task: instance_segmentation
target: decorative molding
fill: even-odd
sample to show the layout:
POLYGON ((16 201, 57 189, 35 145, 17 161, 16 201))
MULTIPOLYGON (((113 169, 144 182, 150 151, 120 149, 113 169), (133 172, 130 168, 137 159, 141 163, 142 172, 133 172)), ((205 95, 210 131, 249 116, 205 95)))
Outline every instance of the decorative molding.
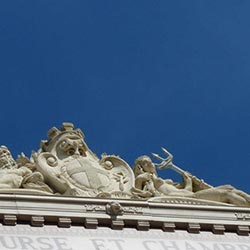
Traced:
POLYGON ((92 205, 86 204, 85 206, 84 204, 85 211, 88 212, 104 212, 106 211, 106 207, 101 205, 92 205))
POLYGON ((248 235, 250 224, 248 217, 250 213, 250 208, 228 206, 194 205, 172 204, 156 203, 144 201, 138 201, 118 200, 103 198, 92 198, 40 196, 20 194, 16 195, 0 194, 1 207, 0 208, 0 221, 5 225, 15 225, 20 223, 29 224, 35 227, 41 227, 47 224, 63 227, 85 226, 87 228, 97 228, 99 223, 102 226, 111 228, 115 230, 122 230, 124 226, 139 229, 137 230, 161 229, 167 232, 174 232, 180 230, 185 230, 192 234, 204 231, 212 231, 216 234, 222 234, 226 231, 236 233, 240 235, 248 235), (117 213, 110 213, 109 206, 115 202, 123 209, 117 213))
POLYGON ((250 213, 235 213, 236 218, 239 220, 250 220, 250 213))
POLYGON ((143 214, 143 208, 141 207, 124 207, 123 210, 125 214, 143 214))

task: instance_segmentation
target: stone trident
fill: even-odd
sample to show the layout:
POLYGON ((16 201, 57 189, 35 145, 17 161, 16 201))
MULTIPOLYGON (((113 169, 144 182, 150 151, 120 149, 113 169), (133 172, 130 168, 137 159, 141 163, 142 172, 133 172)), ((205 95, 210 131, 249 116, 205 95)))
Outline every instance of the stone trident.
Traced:
POLYGON ((204 182, 204 180, 198 178, 180 168, 173 163, 173 155, 168 151, 164 148, 163 147, 161 148, 163 152, 167 157, 165 158, 163 158, 157 154, 153 153, 152 154, 156 159, 161 161, 159 164, 155 163, 154 163, 157 168, 161 170, 162 169, 168 169, 168 168, 173 170, 179 174, 183 176, 186 173, 190 174, 192 178, 194 187, 196 189, 204 189, 211 188, 212 186, 204 182))
POLYGON ((177 166, 173 163, 173 155, 164 148, 163 147, 161 148, 163 152, 167 157, 165 158, 163 158, 157 154, 153 153, 152 154, 156 159, 161 161, 161 163, 157 164, 158 163, 154 163, 157 168, 161 169, 165 169, 169 168, 182 175, 187 172, 177 166))

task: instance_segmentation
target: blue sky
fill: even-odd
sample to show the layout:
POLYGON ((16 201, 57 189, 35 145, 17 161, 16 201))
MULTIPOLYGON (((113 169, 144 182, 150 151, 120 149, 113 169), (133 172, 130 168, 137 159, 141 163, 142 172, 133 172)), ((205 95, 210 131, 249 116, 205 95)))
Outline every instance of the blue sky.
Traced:
MULTIPOLYGON (((216 186, 229 183, 249 193, 250 163, 250 34, 249 0, 206 1, 202 0, 186 1, 147 0, 143 1, 122 1, 118 0, 96 1, 34 0, 8 1, 0 1, 0 62, 1 110, 0 143, 9 147, 15 157, 22 151, 28 156, 33 149, 38 150, 41 139, 46 139, 46 132, 53 126, 59 127, 63 121, 70 121, 83 130, 88 144, 93 151, 99 155, 103 152, 119 155, 131 165, 138 156, 153 152, 160 153, 160 147, 164 146, 175 155, 175 164, 216 186)), ((168 177, 169 171, 160 174, 168 177)))

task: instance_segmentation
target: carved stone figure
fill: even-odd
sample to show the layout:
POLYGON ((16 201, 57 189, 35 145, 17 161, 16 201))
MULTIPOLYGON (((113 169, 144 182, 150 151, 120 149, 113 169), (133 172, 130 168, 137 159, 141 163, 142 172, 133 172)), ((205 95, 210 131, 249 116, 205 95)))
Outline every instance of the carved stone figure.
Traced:
POLYGON ((1 189, 20 188, 24 179, 24 177, 32 173, 33 172, 25 167, 17 168, 17 165, 7 147, 1 145, 0 150, 0 187, 1 189))
POLYGON ((68 195, 96 196, 107 197, 118 192, 120 195, 129 196, 129 192, 134 182, 133 173, 127 163, 118 157, 114 156, 103 155, 101 160, 90 150, 84 140, 84 135, 80 129, 75 130, 73 124, 69 123, 63 123, 62 129, 52 128, 48 133, 50 140, 42 142, 41 150, 38 153, 35 160, 38 170, 44 175, 46 183, 47 183, 57 192, 61 194, 68 195))
MULTIPOLYGON (((135 187, 144 191, 153 190, 152 196, 168 196, 183 197, 207 200, 232 204, 242 206, 250 206, 250 195, 247 194, 229 185, 208 188, 194 192, 193 187, 192 179, 192 175, 183 171, 183 175, 184 185, 177 186, 172 183, 157 176, 154 164, 148 155, 137 158, 134 170, 135 172, 137 168, 141 168, 143 172, 141 176, 143 175, 142 180, 139 180, 139 184, 137 185, 136 181, 138 178, 137 176, 135 182, 135 187), (179 187, 182 186, 182 188, 179 187), (150 189, 147 188, 150 187, 150 189)), ((160 198, 163 200, 165 198, 160 198)))
POLYGON ((1 145, 0 150, 0 189, 16 189, 20 188, 29 189, 34 189, 46 192, 52 193, 52 191, 43 181, 43 177, 41 173, 37 172, 33 172, 31 168, 24 165, 19 166, 18 164, 13 158, 10 152, 7 147, 1 145))
POLYGON ((34 161, 34 156, 32 155, 30 159, 28 158, 22 153, 18 158, 16 162, 19 168, 26 168, 32 171, 33 172, 25 176, 22 183, 22 187, 25 189, 39 190, 40 191, 50 193, 54 193, 52 189, 46 184, 44 182, 44 177, 41 173, 37 171, 37 169, 36 165, 34 161))
POLYGON ((187 196, 192 194, 192 182, 187 173, 183 174, 183 178, 185 179, 184 186, 180 189, 174 186, 173 181, 168 179, 164 180, 158 177, 156 170, 155 165, 152 161, 151 158, 145 155, 140 157, 136 159, 134 167, 135 179, 135 189, 132 190, 134 194, 142 198, 146 197, 150 197, 161 196, 162 194, 171 195, 183 196, 187 196))
POLYGON ((157 174, 156 171, 155 166, 152 164, 148 164, 149 159, 150 160, 148 156, 142 156, 138 158, 137 158, 135 162, 134 168, 135 180, 135 184, 131 191, 135 196, 136 197, 143 198, 147 198, 155 196, 157 191, 154 185, 152 177, 157 174))

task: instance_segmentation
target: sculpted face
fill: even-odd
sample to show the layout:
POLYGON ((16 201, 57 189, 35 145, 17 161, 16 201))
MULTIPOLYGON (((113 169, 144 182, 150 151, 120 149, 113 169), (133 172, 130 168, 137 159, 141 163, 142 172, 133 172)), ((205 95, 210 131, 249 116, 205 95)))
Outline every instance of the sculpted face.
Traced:
POLYGON ((10 152, 7 147, 3 146, 1 146, 0 149, 0 169, 6 169, 17 168, 16 163, 13 158, 10 152))
POLYGON ((155 167, 154 165, 149 157, 145 157, 142 161, 142 166, 145 172, 154 173, 155 171, 155 167))
POLYGON ((138 158, 137 159, 135 162, 135 167, 136 165, 135 170, 136 168, 135 173, 137 175, 143 172, 153 173, 156 174, 155 166, 154 165, 151 159, 149 158, 151 157, 146 156, 142 156, 138 158), (143 170, 142 172, 140 171, 143 170))
POLYGON ((71 136, 63 139, 57 144, 56 150, 58 158, 62 160, 68 157, 80 157, 78 156, 86 157, 86 149, 84 144, 83 139, 75 136, 71 136))

